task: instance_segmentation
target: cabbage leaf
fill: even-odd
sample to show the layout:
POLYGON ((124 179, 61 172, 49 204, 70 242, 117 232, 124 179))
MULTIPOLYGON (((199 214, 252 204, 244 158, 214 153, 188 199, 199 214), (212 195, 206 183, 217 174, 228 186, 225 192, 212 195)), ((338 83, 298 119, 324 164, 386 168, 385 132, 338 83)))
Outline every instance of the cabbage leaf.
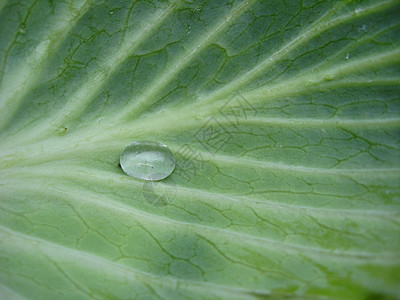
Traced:
POLYGON ((310 0, 132 1, 69 1, 8 0, 0 2, 0 294, 2 299, 256 299, 267 297, 299 297, 364 299, 378 297, 397 297, 400 292, 400 73, 400 1, 396 0, 310 0), (177 159, 174 172, 162 181, 146 182, 127 176, 118 165, 121 152, 131 141, 158 140, 169 146, 177 159))

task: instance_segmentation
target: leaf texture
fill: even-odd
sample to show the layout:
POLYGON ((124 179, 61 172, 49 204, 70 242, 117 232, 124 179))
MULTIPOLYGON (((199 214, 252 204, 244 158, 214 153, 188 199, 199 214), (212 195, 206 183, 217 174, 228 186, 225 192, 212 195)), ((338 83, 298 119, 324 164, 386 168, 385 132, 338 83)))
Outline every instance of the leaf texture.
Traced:
POLYGON ((400 291, 400 157, 399 153, 400 129, 400 46, 400 1, 296 1, 30 1, 8 1, 0 2, 0 293, 4 299, 250 299, 292 297, 363 299, 371 297, 397 297, 400 291), (120 154, 127 145, 136 140, 155 140, 167 144, 175 154, 177 164, 174 172, 163 181, 151 183, 128 177, 118 165, 120 154))

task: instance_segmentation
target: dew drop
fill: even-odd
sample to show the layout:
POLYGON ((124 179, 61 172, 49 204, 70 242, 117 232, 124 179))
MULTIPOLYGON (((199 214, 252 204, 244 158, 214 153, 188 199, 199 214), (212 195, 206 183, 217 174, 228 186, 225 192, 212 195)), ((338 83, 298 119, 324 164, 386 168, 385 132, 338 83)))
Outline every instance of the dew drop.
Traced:
POLYGON ((124 149, 120 157, 120 164, 123 171, 128 175, 139 179, 157 181, 165 178, 171 174, 175 167, 175 159, 171 150, 164 144, 160 142, 147 140, 145 141, 138 141, 131 144, 124 149))
POLYGON ((365 24, 364 24, 360 26, 358 30, 360 33, 367 32, 368 30, 368 26, 365 24))
POLYGON ((56 131, 59 136, 60 134, 60 136, 65 134, 67 132, 67 128, 63 126, 59 126, 61 127, 58 127, 56 131))
POLYGON ((345 59, 346 57, 347 61, 350 57, 350 53, 346 53, 345 59))
POLYGON ((109 14, 112 15, 115 13, 112 11, 110 11, 109 14))

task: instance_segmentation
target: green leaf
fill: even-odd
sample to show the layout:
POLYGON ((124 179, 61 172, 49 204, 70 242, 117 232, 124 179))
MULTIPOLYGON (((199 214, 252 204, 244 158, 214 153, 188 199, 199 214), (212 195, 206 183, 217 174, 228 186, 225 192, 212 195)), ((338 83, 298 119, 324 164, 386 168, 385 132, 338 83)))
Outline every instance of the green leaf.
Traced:
POLYGON ((400 292, 400 116, 400 18, 400 1, 315 1, 311 0, 225 1, 8 1, 0 1, 0 295, 2 299, 147 299, 151 298, 174 299, 257 299, 267 297, 352 298, 397 297, 400 292), (167 144, 174 153, 177 165, 173 173, 163 181, 146 182, 127 176, 118 165, 120 154, 127 145, 137 140, 154 140, 167 144))

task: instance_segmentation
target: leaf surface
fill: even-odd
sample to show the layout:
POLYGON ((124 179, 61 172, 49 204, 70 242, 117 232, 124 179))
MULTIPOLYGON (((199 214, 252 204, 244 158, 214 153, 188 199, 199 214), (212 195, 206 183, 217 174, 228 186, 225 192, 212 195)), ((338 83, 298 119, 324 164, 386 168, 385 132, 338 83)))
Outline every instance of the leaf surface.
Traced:
POLYGON ((27 299, 115 299, 190 299, 288 297, 344 298, 395 297, 400 293, 400 244, 399 67, 400 1, 47 1, 0 1, 0 295, 4 298, 27 299), (121 152, 129 143, 140 140, 155 140, 167 144, 176 156, 176 169, 166 180, 150 183, 127 176, 118 165, 121 152))

